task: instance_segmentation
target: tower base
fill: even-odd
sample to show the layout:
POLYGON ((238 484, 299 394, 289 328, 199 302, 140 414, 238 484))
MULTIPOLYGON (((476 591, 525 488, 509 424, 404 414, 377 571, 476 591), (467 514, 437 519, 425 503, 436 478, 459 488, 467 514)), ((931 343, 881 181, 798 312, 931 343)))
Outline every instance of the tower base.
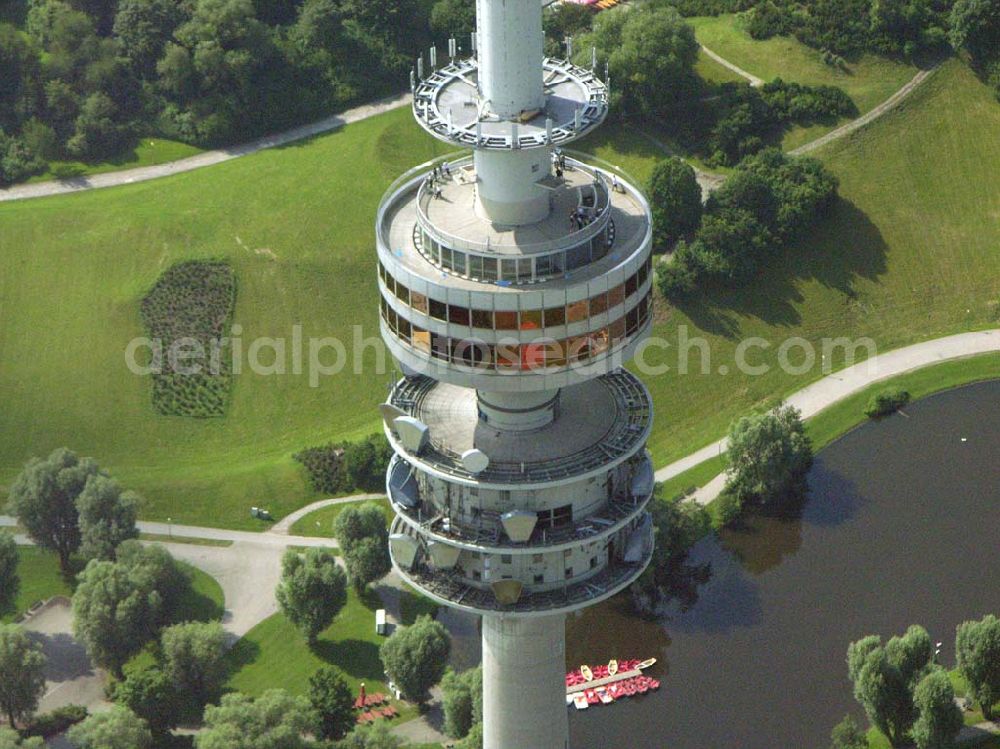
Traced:
POLYGON ((484 615, 482 630, 484 749, 568 749, 568 714, 565 699, 565 615, 530 618, 515 618, 498 615, 484 615))

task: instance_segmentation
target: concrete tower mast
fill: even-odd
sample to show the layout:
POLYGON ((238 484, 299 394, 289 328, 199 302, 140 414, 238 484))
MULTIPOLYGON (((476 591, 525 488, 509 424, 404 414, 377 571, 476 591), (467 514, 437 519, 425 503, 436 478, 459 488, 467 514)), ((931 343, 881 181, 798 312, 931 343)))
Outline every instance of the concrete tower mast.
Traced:
POLYGON ((622 365, 649 331, 651 312, 651 223, 648 202, 623 173, 590 157, 570 157, 559 148, 596 128, 607 114, 607 88, 592 70, 543 56, 541 0, 478 0, 472 58, 456 59, 441 67, 420 64, 413 77, 414 115, 437 138, 466 150, 409 171, 392 185, 379 206, 377 225, 382 336, 405 373, 381 408, 387 435, 395 453, 387 474, 387 490, 396 515, 389 533, 394 567, 408 583, 439 603, 483 616, 484 746, 488 749, 564 749, 569 745, 565 687, 565 616, 622 591, 644 571, 652 554, 652 525, 645 508, 653 491, 653 470, 645 445, 653 421, 649 393, 622 365))

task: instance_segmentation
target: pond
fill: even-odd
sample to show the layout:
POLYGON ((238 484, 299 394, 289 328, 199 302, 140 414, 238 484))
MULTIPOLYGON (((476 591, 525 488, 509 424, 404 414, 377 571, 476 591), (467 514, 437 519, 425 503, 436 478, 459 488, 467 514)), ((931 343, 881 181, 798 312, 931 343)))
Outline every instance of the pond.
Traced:
POLYGON ((943 641, 942 662, 953 666, 955 625, 1000 609, 1000 380, 946 392, 905 407, 904 413, 863 425, 819 453, 810 475, 810 494, 800 509, 786 517, 754 517, 741 528, 701 542, 693 549, 691 563, 710 565, 710 576, 689 608, 655 622, 635 618, 621 597, 568 619, 567 652, 569 664, 604 662, 612 657, 659 657, 654 672, 664 683, 658 693, 570 715, 572 748, 649 747, 676 749, 819 749, 828 746, 830 730, 848 711, 863 719, 846 676, 845 653, 849 642, 871 632, 887 636, 903 632, 910 623, 924 624, 935 641, 943 641))

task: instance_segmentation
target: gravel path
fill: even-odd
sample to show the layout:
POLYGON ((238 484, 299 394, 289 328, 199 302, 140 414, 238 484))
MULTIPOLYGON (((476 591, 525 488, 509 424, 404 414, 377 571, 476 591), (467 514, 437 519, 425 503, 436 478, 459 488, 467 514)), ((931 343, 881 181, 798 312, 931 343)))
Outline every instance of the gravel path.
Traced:
POLYGON ((858 130, 864 127, 896 107, 939 68, 940 62, 928 69, 920 71, 907 83, 886 100, 865 114, 826 134, 789 152, 793 155, 801 155, 809 153, 831 142, 858 130))
POLYGON ((702 44, 700 46, 703 52, 709 57, 731 71, 744 78, 754 87, 759 87, 764 85, 764 81, 727 60, 702 44))
MULTIPOLYGON (((799 409, 805 419, 874 383, 938 363, 993 352, 1000 352, 1000 328, 955 335, 923 342, 877 355, 868 360, 832 374, 787 397, 786 403, 799 409)), ((699 464, 724 452, 727 447, 727 439, 722 439, 656 471, 655 477, 658 482, 668 480, 699 464)), ((723 474, 695 492, 694 499, 705 505, 717 497, 726 482, 723 474)))
POLYGON ((95 175, 15 186, 0 190, 0 202, 36 198, 135 183, 189 171, 216 164, 327 132, 352 123, 410 104, 411 99, 409 93, 387 98, 351 109, 316 122, 297 127, 278 134, 263 137, 252 142, 227 148, 208 151, 177 161, 156 165, 95 175))

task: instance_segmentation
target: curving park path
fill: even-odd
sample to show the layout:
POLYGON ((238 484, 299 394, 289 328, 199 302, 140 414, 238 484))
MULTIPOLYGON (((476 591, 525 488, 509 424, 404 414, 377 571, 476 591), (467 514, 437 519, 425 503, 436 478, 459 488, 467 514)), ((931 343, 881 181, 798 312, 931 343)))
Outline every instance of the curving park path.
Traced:
MULTIPOLYGON (((873 384, 928 366, 952 360, 1000 351, 1000 329, 989 329, 930 340, 877 355, 865 361, 834 373, 789 396, 784 402, 799 409, 805 419, 873 384)), ((656 471, 655 479, 662 482, 674 477, 727 450, 727 440, 723 438, 687 456, 656 471)), ((699 503, 707 504, 718 496, 725 483, 725 474, 721 474, 695 493, 694 497, 699 503)))
POLYGON ((700 44, 700 48, 706 55, 719 64, 747 80, 752 87, 760 87, 764 85, 764 80, 748 72, 715 52, 703 44, 700 44))
POLYGON ((411 100, 409 93, 382 99, 372 103, 359 106, 317 121, 240 145, 208 151, 176 161, 156 165, 94 175, 15 186, 0 190, 0 202, 43 197, 135 183, 190 171, 231 160, 267 149, 284 145, 333 130, 409 104, 411 100))

